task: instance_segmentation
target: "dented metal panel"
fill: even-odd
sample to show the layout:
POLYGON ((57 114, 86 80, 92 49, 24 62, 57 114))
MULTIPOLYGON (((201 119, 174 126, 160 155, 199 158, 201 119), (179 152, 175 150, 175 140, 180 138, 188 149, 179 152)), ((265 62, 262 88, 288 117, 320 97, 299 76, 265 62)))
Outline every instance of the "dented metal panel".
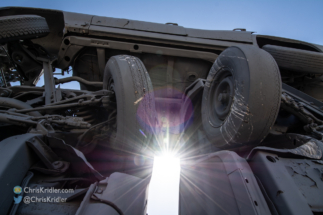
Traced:
POLYGON ((181 162, 180 195, 179 214, 183 215, 192 214, 221 214, 225 215, 232 214, 271 214, 265 200, 259 188, 256 180, 247 162, 242 158, 238 156, 235 152, 225 151, 218 152, 207 154, 192 158, 187 159, 181 162))
POLYGON ((297 185, 291 181, 293 181, 290 176, 287 172, 281 160, 277 155, 265 152, 259 151, 252 157, 252 159, 249 164, 253 172, 257 177, 260 181, 273 204, 279 214, 298 215, 308 215, 313 214, 306 200, 299 191, 297 185), (277 161, 276 156, 278 159, 277 161))
POLYGON ((257 151, 251 158, 249 163, 254 173, 260 180, 272 202, 273 202, 279 214, 298 214, 302 215, 307 214, 312 214, 312 212, 323 212, 323 182, 322 178, 323 170, 323 165, 319 162, 308 159, 297 159, 279 156, 279 154, 274 152, 270 153, 262 151, 257 151))
POLYGON ((306 199, 313 212, 314 211, 319 212, 323 212, 323 165, 313 161, 305 159, 281 159, 284 163, 285 167, 292 178, 294 182, 298 187, 299 190, 306 199))

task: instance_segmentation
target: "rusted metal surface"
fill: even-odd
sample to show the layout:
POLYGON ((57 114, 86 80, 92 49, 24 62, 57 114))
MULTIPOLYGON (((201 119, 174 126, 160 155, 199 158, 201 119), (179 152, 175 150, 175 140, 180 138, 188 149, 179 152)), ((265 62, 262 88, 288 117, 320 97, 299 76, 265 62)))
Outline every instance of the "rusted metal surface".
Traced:
MULTIPOLYGON (((35 37, 6 40, 0 54, 1 85, 0 94, 1 149, 0 186, 6 196, 12 197, 12 186, 20 184, 41 188, 48 187, 75 189, 75 195, 64 195, 70 202, 46 206, 36 203, 12 206, 12 213, 31 214, 36 210, 41 214, 145 214, 147 207, 147 191, 152 171, 153 157, 160 154, 164 148, 173 150, 183 159, 180 190, 179 214, 308 214, 323 212, 323 158, 323 102, 321 95, 321 69, 310 69, 311 63, 321 59, 323 50, 322 46, 292 39, 259 35, 240 27, 231 31, 190 29, 171 22, 163 24, 36 8, 8 7, 0 9, 0 17, 24 14, 45 17, 49 33, 40 38, 35 37), (59 84, 78 81, 82 90, 61 89, 59 84), (73 77, 55 79, 55 68, 61 69, 63 73, 73 71, 73 77), (35 86, 43 73, 45 77, 45 85, 40 88, 35 86), (27 182, 22 184, 25 176, 30 170, 35 175, 27 182), (21 81, 21 86, 10 87, 11 81, 21 81)), ((1 208, 8 212, 12 201, 1 199, 1 208)))

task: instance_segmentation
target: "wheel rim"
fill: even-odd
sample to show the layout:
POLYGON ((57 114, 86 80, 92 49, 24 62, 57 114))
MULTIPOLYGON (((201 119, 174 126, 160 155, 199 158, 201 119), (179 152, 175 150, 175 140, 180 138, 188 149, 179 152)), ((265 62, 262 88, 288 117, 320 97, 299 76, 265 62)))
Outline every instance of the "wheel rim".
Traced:
POLYGON ((215 91, 213 100, 214 102, 214 112, 218 117, 220 119, 224 121, 228 114, 229 114, 231 105, 232 105, 233 89, 232 77, 230 76, 225 78, 224 78, 216 88, 215 91))
POLYGON ((226 119, 230 112, 233 101, 234 93, 234 80, 232 74, 229 70, 219 70, 215 76, 210 88, 208 101, 209 111, 209 122, 213 127, 217 127, 221 126, 226 119))

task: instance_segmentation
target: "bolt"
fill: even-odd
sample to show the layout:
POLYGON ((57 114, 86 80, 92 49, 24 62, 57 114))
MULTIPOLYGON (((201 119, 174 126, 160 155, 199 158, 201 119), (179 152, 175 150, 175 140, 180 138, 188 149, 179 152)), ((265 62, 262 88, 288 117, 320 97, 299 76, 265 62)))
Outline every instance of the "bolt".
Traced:
POLYGON ((223 99, 223 94, 221 92, 218 97, 218 101, 221 102, 223 99))
POLYGON ((218 97, 218 101, 222 103, 223 104, 227 102, 229 97, 227 93, 220 93, 218 97))
POLYGON ((53 162, 54 167, 55 165, 55 169, 61 168, 65 165, 63 163, 59 161, 55 161, 56 162, 53 162))

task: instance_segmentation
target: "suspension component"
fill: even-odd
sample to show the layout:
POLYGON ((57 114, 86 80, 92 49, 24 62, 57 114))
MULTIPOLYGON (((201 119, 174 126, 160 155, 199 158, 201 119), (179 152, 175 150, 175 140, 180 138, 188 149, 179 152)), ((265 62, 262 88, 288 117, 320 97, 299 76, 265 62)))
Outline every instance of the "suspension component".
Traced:
POLYGON ((323 121, 314 116, 313 114, 306 109, 305 108, 302 102, 297 101, 287 94, 288 93, 283 92, 281 98, 281 107, 286 110, 290 112, 296 116, 303 122, 307 124, 317 123, 322 125, 323 123, 323 121))
POLYGON ((95 113, 93 113, 93 109, 91 108, 86 107, 83 107, 79 108, 77 113, 75 113, 75 116, 83 118, 84 121, 91 124, 95 124, 94 123, 96 120, 95 113))

